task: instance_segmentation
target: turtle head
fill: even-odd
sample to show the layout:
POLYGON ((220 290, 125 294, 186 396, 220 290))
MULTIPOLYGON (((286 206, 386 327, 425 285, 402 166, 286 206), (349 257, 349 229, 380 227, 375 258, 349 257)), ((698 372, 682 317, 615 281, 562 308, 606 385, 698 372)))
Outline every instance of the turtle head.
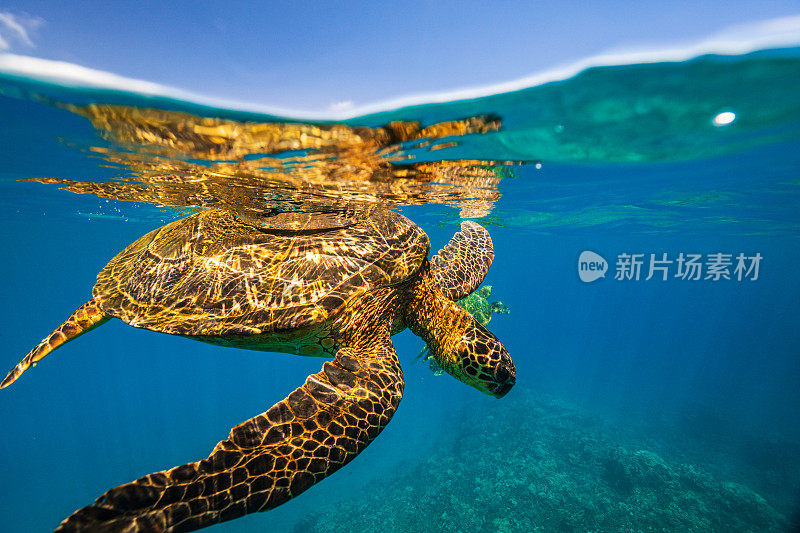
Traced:
POLYGON ((515 385, 516 373, 513 362, 506 349, 497 337, 481 324, 468 312, 446 297, 429 277, 423 277, 418 284, 411 289, 412 297, 408 302, 405 312, 405 324, 426 342, 431 356, 442 369, 459 380, 483 392, 501 398, 515 385))
POLYGON ((464 328, 442 344, 431 349, 431 354, 443 369, 461 381, 485 393, 501 398, 513 387, 516 381, 516 373, 514 364, 506 349, 497 337, 474 319, 468 321, 464 328))

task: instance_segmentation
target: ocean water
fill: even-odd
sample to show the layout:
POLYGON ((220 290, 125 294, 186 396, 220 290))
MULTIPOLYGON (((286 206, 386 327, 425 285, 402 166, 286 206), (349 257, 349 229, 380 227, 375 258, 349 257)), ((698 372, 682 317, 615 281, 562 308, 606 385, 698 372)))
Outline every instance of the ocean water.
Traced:
MULTIPOLYGON (((421 531, 435 526, 445 531, 787 531, 800 527, 800 327, 800 95, 800 49, 778 49, 737 56, 702 56, 689 61, 592 68, 566 80, 470 100, 415 106, 306 127, 302 143, 296 120, 120 91, 78 88, 0 73, 0 245, 2 363, 10 368, 78 306, 89 299, 97 272, 124 246, 157 227, 202 208, 316 210, 381 202, 413 219, 429 234, 434 251, 443 246, 466 217, 489 228, 497 257, 485 281, 511 314, 494 316, 488 326, 506 345, 517 367, 517 385, 498 401, 414 360, 423 343, 407 331, 393 337, 407 382, 397 415, 379 437, 348 466, 277 509, 214 526, 215 531, 421 531), (589 250, 605 262, 604 277, 582 282, 578 257, 589 250), (695 254, 701 279, 680 275, 695 254), (625 260, 642 261, 638 277, 625 260), (267 143, 262 131, 278 132, 267 143)), ((47 531, 110 488, 165 468, 204 458, 231 427, 264 411, 320 369, 321 359, 222 348, 135 328, 115 319, 54 352, 0 394, 0 467, 3 483, 0 523, 6 531, 47 531)))

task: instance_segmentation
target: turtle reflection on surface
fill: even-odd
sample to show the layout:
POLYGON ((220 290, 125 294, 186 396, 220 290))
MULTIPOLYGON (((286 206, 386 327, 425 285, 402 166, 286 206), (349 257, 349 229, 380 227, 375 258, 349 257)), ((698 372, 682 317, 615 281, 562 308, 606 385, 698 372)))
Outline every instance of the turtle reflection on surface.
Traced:
POLYGON ((431 158, 431 152, 458 146, 461 136, 490 134, 500 129, 499 117, 481 116, 424 126, 416 122, 391 122, 381 127, 353 127, 343 124, 318 124, 279 122, 257 123, 196 116, 188 113, 144 108, 94 104, 83 107, 68 105, 61 106, 89 119, 102 137, 111 142, 111 146, 93 146, 88 149, 115 167, 121 167, 126 171, 114 182, 96 182, 57 178, 36 178, 28 180, 63 185, 64 189, 111 199, 180 207, 219 207, 241 210, 316 210, 349 208, 352 204, 379 203, 386 207, 438 203, 460 208, 461 218, 479 218, 488 215, 499 197, 498 182, 515 162, 486 160, 416 161, 431 158))

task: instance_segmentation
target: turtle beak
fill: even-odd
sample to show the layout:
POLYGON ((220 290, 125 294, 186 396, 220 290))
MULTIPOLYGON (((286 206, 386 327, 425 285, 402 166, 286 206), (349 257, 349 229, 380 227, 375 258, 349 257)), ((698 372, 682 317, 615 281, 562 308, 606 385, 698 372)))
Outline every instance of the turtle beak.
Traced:
POLYGON ((507 394, 516 383, 516 371, 513 362, 504 348, 504 352, 501 357, 501 361, 497 366, 495 370, 495 386, 492 387, 491 394, 497 398, 501 398, 507 394))

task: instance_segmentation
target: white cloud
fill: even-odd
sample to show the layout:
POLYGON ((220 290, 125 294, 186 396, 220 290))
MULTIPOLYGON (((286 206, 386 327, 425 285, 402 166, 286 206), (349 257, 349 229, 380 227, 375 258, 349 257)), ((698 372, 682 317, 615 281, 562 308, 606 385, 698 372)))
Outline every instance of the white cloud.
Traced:
POLYGON ((20 43, 27 47, 34 48, 35 46, 30 36, 30 32, 34 30, 44 22, 42 18, 25 15, 18 15, 5 11, 0 11, 0 50, 10 50, 12 43, 20 43))
POLYGON ((0 72, 57 82, 72 86, 115 89, 129 91, 149 95, 177 96, 175 89, 152 82, 129 78, 108 72, 84 67, 76 64, 8 53, 0 53, 0 72))
POLYGON ((354 108, 354 102, 350 100, 345 101, 341 101, 333 103, 329 106, 329 110, 336 112, 345 111, 354 108))
MULTIPOLYGON (((567 79, 590 67, 670 61, 682 61, 704 54, 742 54, 761 49, 791 46, 800 46, 800 16, 791 16, 730 28, 697 42, 656 48, 619 50, 589 57, 581 60, 519 79, 488 86, 465 88, 438 93, 410 95, 392 100, 357 107, 347 100, 332 104, 326 111, 296 110, 205 96, 151 82, 126 77, 69 63, 6 53, 2 53, 2 42, 0 42, 0 71, 32 78, 53 81, 71 86, 115 89, 143 94, 170 97, 221 108, 238 109, 300 119, 341 119, 408 106, 473 98, 522 89, 549 82, 567 79)), ((0 22, 0 31, 3 27, 6 22, 0 22)), ((0 11, 0 16, 8 14, 0 11)))

